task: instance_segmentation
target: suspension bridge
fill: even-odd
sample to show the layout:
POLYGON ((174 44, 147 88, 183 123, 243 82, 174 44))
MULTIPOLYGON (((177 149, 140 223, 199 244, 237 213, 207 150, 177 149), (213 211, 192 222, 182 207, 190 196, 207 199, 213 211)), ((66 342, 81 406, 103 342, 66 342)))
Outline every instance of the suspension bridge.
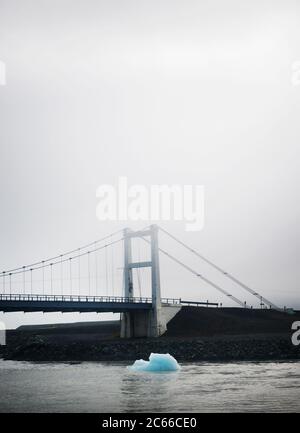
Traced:
POLYGON ((0 275, 1 288, 0 299, 0 311, 5 312, 94 312, 101 313, 106 312, 121 313, 121 337, 151 336, 156 337, 161 335, 167 330, 167 324, 185 304, 200 304, 217 306, 217 303, 187 301, 176 298, 161 298, 160 273, 160 265, 159 256, 163 255, 224 296, 243 308, 250 308, 247 303, 226 290, 198 271, 159 246, 159 232, 169 237, 194 257, 204 262, 246 292, 260 300, 260 306, 281 310, 278 306, 195 250, 166 230, 155 224, 138 231, 133 231, 127 228, 110 234, 90 243, 50 258, 4 271, 0 275), (144 267, 151 270, 150 287, 151 297, 142 296, 142 280, 141 271, 144 267), (149 253, 142 255, 140 243, 151 248, 149 253), (135 239, 139 241, 137 252, 132 250, 135 239))

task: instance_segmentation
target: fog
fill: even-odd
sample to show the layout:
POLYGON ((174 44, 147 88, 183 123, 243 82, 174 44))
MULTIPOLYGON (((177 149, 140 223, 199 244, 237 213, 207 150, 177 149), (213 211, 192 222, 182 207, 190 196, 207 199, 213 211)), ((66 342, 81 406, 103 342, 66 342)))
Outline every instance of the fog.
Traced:
MULTIPOLYGON (((299 289, 299 191, 300 86, 292 78, 294 63, 300 60, 300 4, 296 1, 200 1, 155 0, 151 1, 53 0, 0 0, 0 58, 6 68, 6 85, 0 85, 0 189, 1 193, 0 230, 0 271, 44 259, 102 237, 126 226, 136 230, 152 222, 114 221, 100 222, 96 216, 96 189, 103 184, 117 185, 119 176, 126 176, 129 183, 149 186, 156 184, 203 185, 205 189, 204 228, 197 232, 186 232, 184 221, 162 221, 162 226, 277 304, 300 308, 299 289)), ((163 295, 231 304, 212 288, 162 257, 161 266, 163 295)), ((113 315, 0 313, 0 318, 9 328, 25 324, 107 319, 113 315)), ((220 276, 200 262, 186 256, 178 246, 163 237, 160 244, 221 284, 220 276)), ((257 307, 257 300, 225 280, 224 286, 257 307)))

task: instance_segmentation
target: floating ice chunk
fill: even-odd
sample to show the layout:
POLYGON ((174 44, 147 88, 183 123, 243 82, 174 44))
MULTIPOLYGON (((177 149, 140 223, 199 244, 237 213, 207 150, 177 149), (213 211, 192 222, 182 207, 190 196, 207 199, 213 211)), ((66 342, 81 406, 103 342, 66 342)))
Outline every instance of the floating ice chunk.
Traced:
POLYGON ((180 365, 177 363, 176 359, 169 354, 165 354, 151 353, 150 357, 148 362, 142 359, 135 361, 133 365, 129 367, 132 371, 148 371, 152 372, 169 371, 176 371, 180 369, 180 365))

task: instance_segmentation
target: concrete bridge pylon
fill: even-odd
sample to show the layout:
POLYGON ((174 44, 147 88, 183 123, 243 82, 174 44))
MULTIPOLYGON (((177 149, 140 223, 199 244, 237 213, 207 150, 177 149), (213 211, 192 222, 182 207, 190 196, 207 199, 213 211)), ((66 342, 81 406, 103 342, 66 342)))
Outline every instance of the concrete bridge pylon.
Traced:
POLYGON ((125 297, 134 298, 133 277, 132 271, 134 268, 151 267, 152 308, 148 311, 135 311, 122 313, 121 318, 121 338, 144 337, 159 337, 166 331, 168 321, 172 319, 177 313, 181 309, 180 305, 173 306, 167 305, 162 305, 161 298, 160 275, 158 237, 158 225, 151 225, 149 229, 142 231, 132 231, 128 228, 124 229, 124 279, 125 297), (132 239, 138 237, 143 238, 150 237, 151 253, 151 261, 141 262, 132 262, 132 239))

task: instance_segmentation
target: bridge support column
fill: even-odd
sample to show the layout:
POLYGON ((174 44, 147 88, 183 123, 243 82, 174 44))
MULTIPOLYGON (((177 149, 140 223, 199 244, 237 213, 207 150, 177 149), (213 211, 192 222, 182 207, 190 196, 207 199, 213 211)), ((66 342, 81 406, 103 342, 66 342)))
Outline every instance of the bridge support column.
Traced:
POLYGON ((157 317, 153 309, 148 311, 146 310, 122 313, 121 324, 121 338, 158 337, 164 333, 167 329, 167 323, 180 311, 181 307, 180 305, 172 306, 162 305, 162 306, 159 312, 159 328, 157 325, 157 317))
POLYGON ((158 240, 158 229, 157 225, 152 225, 150 230, 151 232, 151 261, 152 265, 151 268, 152 290, 152 316, 150 334, 151 337, 158 337, 163 334, 166 330, 166 321, 164 320, 162 315, 160 279, 159 257, 158 240))
POLYGON ((122 313, 121 318, 121 337, 125 338, 146 336, 149 337, 158 337, 166 331, 167 327, 167 315, 162 311, 160 281, 159 257, 158 238, 158 226, 152 225, 149 230, 138 232, 133 232, 128 229, 124 229, 124 279, 125 297, 133 298, 133 286, 132 269, 138 267, 151 266, 152 294, 152 307, 151 311, 139 311, 122 313), (151 253, 151 262, 132 263, 131 240, 134 237, 145 237, 150 235, 151 253))
POLYGON ((150 317, 151 311, 143 310, 141 311, 128 312, 122 313, 121 324, 121 337, 123 338, 144 337, 148 337, 150 332, 149 325, 150 321, 150 317))
MULTIPOLYGON (((133 298, 133 287, 132 268, 129 266, 132 260, 131 236, 130 235, 131 231, 129 228, 125 228, 123 233, 124 235, 124 268, 123 272, 124 288, 124 296, 127 298, 133 298)), ((133 327, 133 322, 132 313, 126 312, 121 314, 121 338, 129 338, 134 334, 133 327)))

